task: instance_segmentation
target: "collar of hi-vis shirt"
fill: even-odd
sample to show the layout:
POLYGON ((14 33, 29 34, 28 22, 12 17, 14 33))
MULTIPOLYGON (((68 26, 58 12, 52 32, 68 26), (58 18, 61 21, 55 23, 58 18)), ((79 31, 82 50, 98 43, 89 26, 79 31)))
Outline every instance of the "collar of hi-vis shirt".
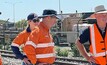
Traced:
POLYGON ((27 33, 28 32, 31 32, 31 30, 29 26, 26 28, 27 33))
POLYGON ((40 23, 43 28, 45 28, 46 31, 49 31, 49 28, 42 22, 40 23))

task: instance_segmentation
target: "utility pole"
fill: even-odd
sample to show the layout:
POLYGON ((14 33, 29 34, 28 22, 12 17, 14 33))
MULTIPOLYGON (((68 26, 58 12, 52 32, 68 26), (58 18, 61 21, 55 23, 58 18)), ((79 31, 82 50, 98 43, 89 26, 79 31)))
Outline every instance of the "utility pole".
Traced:
POLYGON ((61 3, 60 5, 60 0, 59 1, 59 14, 61 14, 61 5, 60 7, 61 3))
POLYGON ((14 28, 15 26, 15 5, 19 3, 23 3, 21 2, 14 2, 16 3, 4 2, 10 4, 13 6, 13 16, 14 28))
POLYGON ((59 31, 62 31, 62 21, 63 17, 62 14, 63 12, 61 10, 61 5, 60 0, 59 1, 59 13, 61 16, 61 22, 60 20, 61 26, 61 30, 59 31))
MULTIPOLYGON (((79 37, 79 23, 81 19, 82 18, 80 18, 77 23, 77 37, 79 37)), ((77 9, 76 12, 76 18, 78 14, 78 13, 77 9)))

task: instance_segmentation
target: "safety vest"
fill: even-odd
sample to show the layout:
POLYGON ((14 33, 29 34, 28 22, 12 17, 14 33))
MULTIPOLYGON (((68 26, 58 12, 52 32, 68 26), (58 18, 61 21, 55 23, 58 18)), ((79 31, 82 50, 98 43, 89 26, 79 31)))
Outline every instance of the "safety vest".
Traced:
POLYGON ((55 60, 55 55, 54 51, 55 53, 54 46, 53 39, 49 32, 49 31, 43 23, 42 22, 39 26, 39 28, 35 28, 35 29, 31 34, 29 37, 29 39, 26 43, 25 45, 24 52, 25 52, 27 56, 30 60, 32 63, 33 64, 35 64, 37 62, 43 63, 47 63, 52 64, 55 60), (39 29, 39 32, 37 32, 37 29, 39 29), (35 52, 32 52, 32 50, 35 50, 35 52))
POLYGON ((104 40, 100 33, 95 23, 94 25, 90 26, 90 36, 91 40, 90 38, 91 42, 90 49, 90 54, 91 52, 92 56, 94 56, 96 60, 96 63, 100 65, 106 65, 107 63, 107 31, 106 29, 106 34, 104 40))

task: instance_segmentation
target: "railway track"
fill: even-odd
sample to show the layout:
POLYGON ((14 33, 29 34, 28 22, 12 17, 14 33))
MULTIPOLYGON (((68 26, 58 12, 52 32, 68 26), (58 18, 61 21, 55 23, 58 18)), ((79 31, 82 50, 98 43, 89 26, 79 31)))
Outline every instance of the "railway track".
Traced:
MULTIPOLYGON (((83 60, 73 59, 65 57, 57 57, 55 62, 54 65, 90 65, 89 62, 83 60)), ((13 58, 17 59, 13 53, 12 51, 2 50, 0 50, 2 56, 5 57, 13 58)))

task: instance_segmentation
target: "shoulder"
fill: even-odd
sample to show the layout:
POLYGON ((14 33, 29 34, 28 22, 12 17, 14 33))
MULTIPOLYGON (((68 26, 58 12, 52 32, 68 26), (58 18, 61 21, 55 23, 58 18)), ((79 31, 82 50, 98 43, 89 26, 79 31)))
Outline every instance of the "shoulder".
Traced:
POLYGON ((82 44, 88 41, 89 41, 90 37, 89 39, 90 35, 89 28, 86 28, 79 37, 78 39, 81 44, 82 42, 82 44))
POLYGON ((34 32, 38 33, 40 31, 40 27, 39 26, 35 26, 34 30, 31 32, 34 32))
POLYGON ((85 39, 90 36, 90 31, 89 27, 87 28, 81 33, 79 37, 82 39, 85 38, 85 39))
POLYGON ((90 27, 89 27, 85 29, 82 34, 89 33, 90 31, 90 27))
POLYGON ((29 33, 25 31, 27 30, 24 30, 17 35, 18 36, 24 36, 29 33))
POLYGON ((36 35, 40 34, 40 27, 38 26, 34 26, 36 27, 32 30, 31 35, 36 35))

